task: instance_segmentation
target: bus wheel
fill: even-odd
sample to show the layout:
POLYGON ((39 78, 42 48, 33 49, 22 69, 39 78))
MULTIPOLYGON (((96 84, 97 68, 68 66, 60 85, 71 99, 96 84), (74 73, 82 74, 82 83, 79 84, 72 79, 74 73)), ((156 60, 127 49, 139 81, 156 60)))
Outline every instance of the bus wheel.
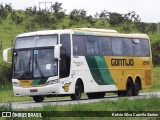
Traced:
POLYGON ((38 103, 39 102, 43 102, 44 98, 44 96, 33 96, 33 100, 38 103))
POLYGON ((122 97, 126 96, 126 91, 118 91, 117 93, 118 97, 122 97))
POLYGON ((132 96, 133 91, 133 87, 131 78, 128 78, 127 82, 126 91, 127 96, 132 96))
POLYGON ((133 86, 133 91, 132 95, 135 96, 137 96, 139 93, 140 87, 139 82, 135 82, 135 84, 133 86))
POLYGON ((72 100, 77 100, 81 99, 81 96, 83 91, 82 88, 83 90, 81 82, 79 81, 76 82, 75 90, 75 94, 73 94, 70 96, 72 100))

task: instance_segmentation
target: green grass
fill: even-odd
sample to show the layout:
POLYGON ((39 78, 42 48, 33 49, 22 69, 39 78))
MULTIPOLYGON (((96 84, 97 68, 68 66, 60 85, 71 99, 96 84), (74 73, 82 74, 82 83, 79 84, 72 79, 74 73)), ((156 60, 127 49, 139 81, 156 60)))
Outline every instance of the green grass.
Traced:
POLYGON ((1 95, 0 100, 1 103, 8 102, 16 102, 27 101, 31 101, 34 100, 30 97, 16 97, 13 95, 13 91, 11 90, 4 90, 3 92, 3 88, 0 92, 1 95))
MULTIPOLYGON (((43 113, 44 111, 48 113, 46 116, 48 115, 48 118, 39 118, 39 120, 48 119, 52 119, 50 120, 57 119, 88 119, 115 119, 122 120, 130 119, 141 120, 145 119, 149 120, 156 119, 158 120, 158 118, 150 117, 101 117, 101 116, 105 115, 100 113, 106 111, 106 115, 108 111, 124 112, 123 111, 132 113, 133 111, 136 112, 136 111, 142 113, 140 112, 156 111, 160 111, 160 98, 156 97, 154 97, 147 99, 148 98, 139 99, 129 100, 126 98, 121 98, 120 100, 114 101, 109 101, 111 100, 99 102, 93 103, 80 104, 66 105, 56 105, 52 106, 48 104, 45 105, 41 108, 31 108, 27 109, 15 110, 21 112, 26 111, 31 112, 29 111, 36 112, 38 111, 43 113), (97 111, 97 114, 93 114, 92 111, 95 112, 97 111), (63 116, 63 117, 54 117, 55 116, 63 116), (65 112, 66 110, 68 113, 67 115, 65 112), (79 117, 72 117, 78 115, 79 117), (70 111, 75 111, 73 112, 68 112, 70 111), (89 116, 88 117, 84 117, 85 116, 89 116), (69 117, 64 117, 65 116, 67 116, 69 117), (86 113, 89 112, 88 114, 86 113), (82 117, 79 116, 84 116, 82 117), (97 116, 99 117, 94 117, 97 116)), ((0 106, 0 109, 6 111, 8 111, 8 109, 13 110, 10 104, 6 106, 0 106)), ((29 118, 23 118, 26 120, 31 119, 29 118)), ((35 120, 35 118, 32 119, 35 120)), ((111 115, 110 113, 109 115, 111 115)))

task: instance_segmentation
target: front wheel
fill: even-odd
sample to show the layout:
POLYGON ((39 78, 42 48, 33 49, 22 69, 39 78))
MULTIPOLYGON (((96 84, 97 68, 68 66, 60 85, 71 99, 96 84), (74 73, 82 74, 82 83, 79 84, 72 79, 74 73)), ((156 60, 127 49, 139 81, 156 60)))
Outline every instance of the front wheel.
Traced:
POLYGON ((33 96, 33 100, 38 103, 39 102, 43 102, 44 98, 44 96, 33 96))
POLYGON ((82 86, 80 81, 77 81, 76 83, 75 90, 75 94, 73 94, 70 96, 72 100, 80 100, 81 98, 81 97, 83 90, 82 86))

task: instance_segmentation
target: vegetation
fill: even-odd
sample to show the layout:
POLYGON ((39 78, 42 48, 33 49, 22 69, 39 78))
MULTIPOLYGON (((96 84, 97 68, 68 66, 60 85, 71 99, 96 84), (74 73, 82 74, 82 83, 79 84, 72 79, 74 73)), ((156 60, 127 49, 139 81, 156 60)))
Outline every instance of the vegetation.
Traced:
MULTIPOLYGON (((36 31, 36 30, 55 29, 65 29, 81 27, 103 28, 104 29, 115 29, 120 32, 127 33, 145 33, 149 35, 151 41, 153 57, 153 62, 155 66, 160 65, 160 55, 159 51, 160 41, 160 33, 157 33, 157 28, 158 24, 156 23, 149 23, 141 22, 140 16, 135 13, 137 12, 133 11, 129 12, 125 14, 116 13, 114 12, 110 12, 106 10, 104 10, 99 13, 95 13, 95 16, 87 15, 87 11, 83 9, 73 9, 68 15, 65 13, 65 9, 62 7, 62 3, 55 2, 52 6, 51 5, 52 10, 36 8, 35 6, 26 8, 25 10, 15 10, 13 9, 11 4, 0 4, 0 42, 1 54, 3 49, 13 46, 13 42, 17 34, 25 32, 36 31), (2 44, 2 49, 1 47, 2 44)), ((4 64, 2 61, 2 58, 0 54, 0 71, 3 71, 0 76, 0 86, 5 83, 11 79, 11 75, 10 71, 11 65, 4 64)))
MULTIPOLYGON (((43 117, 43 115, 47 116, 43 118, 38 118, 40 120, 47 119, 51 120, 56 119, 75 119, 75 115, 76 117, 76 119, 107 119, 105 118, 111 119, 115 119, 115 118, 115 117, 109 117, 107 116, 111 116, 112 112, 120 112, 133 113, 132 110, 135 113, 150 113, 152 110, 154 114, 156 110, 157 111, 160 111, 160 106, 159 108, 160 102, 160 98, 154 97, 148 99, 147 98, 130 100, 123 98, 117 101, 106 101, 91 103, 80 104, 66 105, 55 105, 53 106, 48 104, 44 105, 42 108, 31 108, 27 109, 15 110, 14 111, 21 112, 21 114, 24 110, 26 114, 27 111, 37 112, 41 112, 43 117), (108 112, 111 111, 111 113, 108 112)), ((159 117, 116 117, 116 118, 117 119, 121 120, 126 119, 146 119, 159 119, 159 117)), ((10 103, 9 105, 4 105, 0 106, 0 109, 3 111, 13 111, 13 109, 10 103)), ((29 118, 22 118, 26 120, 31 119, 31 118, 29 118)), ((13 119, 17 119, 19 118, 15 118, 13 119)), ((34 118, 33 118, 32 119, 35 119, 37 118, 34 118)))
MULTIPOLYGON (((9 47, 13 46, 13 40, 15 39, 16 35, 20 33, 33 31, 37 30, 54 29, 66 29, 80 27, 105 28, 103 29, 114 29, 120 32, 127 33, 146 33, 150 37, 152 49, 153 60, 154 66, 160 65, 160 34, 157 29, 158 23, 146 23, 141 21, 140 16, 135 13, 137 12, 132 11, 128 13, 124 14, 117 13, 104 10, 99 13, 97 13, 93 16, 87 16, 87 12, 83 9, 73 9, 67 16, 62 6, 62 3, 55 2, 52 6, 52 11, 47 10, 43 9, 38 9, 35 7, 29 7, 24 10, 14 10, 10 4, 6 4, 4 5, 0 4, 0 53, 1 51, 0 58, 0 102, 28 101, 33 99, 29 97, 15 97, 13 94, 11 84, 11 65, 2 62, 2 50, 9 47)), ((160 99, 156 97, 148 99, 144 98, 145 99, 138 99, 129 101, 128 99, 121 99, 118 101, 105 101, 97 103, 79 104, 78 105, 54 106, 46 105, 41 108, 29 109, 35 111, 69 111, 145 111, 160 111, 160 99)), ((147 89, 142 91, 143 92, 160 91, 160 73, 159 75, 160 67, 155 67, 153 72, 155 85, 151 89, 147 89)), ((0 110, 6 111, 13 110, 11 104, 6 105, 1 105, 0 110)), ((156 118, 132 118, 116 117, 116 119, 143 119, 158 119, 156 118)), ((53 117, 54 118, 44 118, 47 120, 58 119, 53 117)), ((98 119, 99 118, 89 117, 87 119, 98 119)), ((85 119, 87 118, 82 117, 77 119, 85 119)), ((102 119, 106 119, 107 118, 99 117, 102 119)), ((27 120, 31 118, 23 118, 27 120)), ((65 118, 57 118, 60 119, 67 119, 65 118)), ((69 119, 76 119, 73 117, 69 119)), ((114 117, 108 119, 115 119, 114 117)))

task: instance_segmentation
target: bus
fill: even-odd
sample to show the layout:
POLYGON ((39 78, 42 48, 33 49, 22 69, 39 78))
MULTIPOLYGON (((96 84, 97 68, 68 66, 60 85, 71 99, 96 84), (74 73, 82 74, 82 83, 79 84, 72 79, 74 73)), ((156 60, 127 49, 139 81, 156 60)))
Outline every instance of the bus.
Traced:
POLYGON ((38 31, 20 34, 16 36, 15 42, 12 48, 5 49, 3 52, 3 57, 4 61, 8 62, 8 54, 9 49, 12 49, 12 82, 14 94, 16 96, 28 96, 33 97, 34 102, 43 102, 45 97, 62 96, 70 96, 72 100, 77 100, 81 99, 82 93, 86 93, 89 99, 102 98, 104 97, 106 92, 112 92, 117 93, 118 96, 137 96, 142 89, 149 88, 153 85, 152 76, 152 56, 149 38, 146 34, 128 34, 120 33, 114 30, 101 29, 89 28, 74 28, 76 29, 54 30, 50 30, 38 31))

